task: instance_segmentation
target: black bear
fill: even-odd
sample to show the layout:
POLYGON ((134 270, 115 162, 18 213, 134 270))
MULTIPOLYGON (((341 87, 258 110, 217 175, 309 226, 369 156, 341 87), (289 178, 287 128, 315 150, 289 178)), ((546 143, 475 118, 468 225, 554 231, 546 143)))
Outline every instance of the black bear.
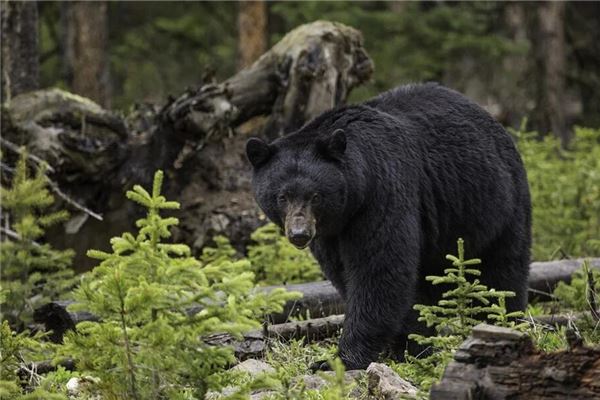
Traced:
POLYGON ((511 137, 487 112, 457 92, 436 84, 418 84, 398 87, 361 104, 342 107, 324 113, 297 131, 268 144, 257 138, 248 139, 246 154, 253 167, 253 189, 257 202, 268 218, 280 226, 292 244, 299 248, 309 246, 325 274, 346 301, 346 316, 338 353, 348 369, 364 368, 384 350, 394 348, 402 354, 407 334, 421 329, 413 304, 431 304, 440 298, 440 289, 425 281, 425 275, 441 275, 447 264, 445 254, 456 254, 456 240, 464 237, 466 255, 483 259, 481 281, 489 287, 516 292, 516 297, 507 300, 510 311, 526 307, 530 248, 531 205, 525 170, 511 137))

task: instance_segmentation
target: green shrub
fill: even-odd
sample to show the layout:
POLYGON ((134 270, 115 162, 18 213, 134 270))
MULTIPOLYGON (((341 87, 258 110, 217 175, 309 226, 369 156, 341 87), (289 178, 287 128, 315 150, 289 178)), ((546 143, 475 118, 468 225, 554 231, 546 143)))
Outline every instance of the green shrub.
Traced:
POLYGON ((77 331, 67 334, 61 353, 76 360, 78 370, 100 379, 96 389, 103 398, 153 399, 162 398, 202 399, 209 388, 216 389, 224 383, 215 376, 234 360, 233 348, 210 346, 199 338, 215 333, 228 333, 237 335, 260 326, 257 320, 266 313, 281 311, 285 300, 296 297, 280 289, 266 294, 254 290, 254 277, 247 260, 232 260, 226 249, 206 251, 202 262, 190 256, 190 250, 186 245, 164 243, 170 235, 169 228, 178 223, 177 218, 160 216, 162 211, 179 208, 179 204, 165 199, 160 193, 163 175, 160 171, 155 174, 152 193, 137 185, 126 197, 147 208, 147 215, 135 223, 139 229, 137 234, 126 233, 111 240, 112 253, 89 250, 88 256, 101 260, 100 265, 83 278, 81 285, 75 292, 76 305, 72 308, 88 310, 100 318, 102 322, 84 322, 79 324, 77 331), (196 314, 187 312, 192 306, 201 308, 196 314))
POLYGON ((319 266, 308 250, 298 250, 282 235, 279 228, 274 223, 270 223, 258 228, 250 237, 256 244, 248 246, 248 258, 260 284, 284 284, 309 282, 321 279, 323 276, 319 266))
POLYGON ((11 188, 0 187, 3 212, 7 212, 11 230, 17 235, 13 239, 0 242, 0 262, 2 269, 0 284, 2 291, 2 305, 0 314, 1 320, 8 320, 13 327, 21 329, 32 320, 32 313, 35 308, 48 302, 62 297, 74 285, 73 272, 70 267, 74 253, 70 250, 60 251, 52 248, 49 244, 38 243, 35 241, 43 237, 45 228, 65 220, 68 216, 66 211, 46 212, 55 200, 47 188, 48 183, 42 167, 38 169, 35 177, 30 177, 27 165, 27 152, 23 149, 12 178, 11 188))
POLYGON ((600 256, 600 247, 597 242, 600 237, 600 129, 592 129, 575 127, 575 135, 569 150, 562 150, 558 139, 550 135, 540 138, 536 132, 513 132, 518 140, 518 146, 526 167, 531 191, 533 208, 533 240, 532 255, 535 260, 545 260, 553 258, 557 253, 568 256, 600 256))
POLYGON ((473 327, 483 321, 485 317, 497 325, 509 327, 516 329, 524 329, 528 324, 517 324, 513 319, 523 317, 523 312, 515 312, 507 313, 505 306, 505 298, 515 296, 515 292, 491 290, 477 279, 470 280, 469 276, 479 276, 482 272, 472 267, 481 263, 479 259, 464 260, 464 244, 463 239, 458 239, 458 257, 451 255, 445 257, 452 262, 452 268, 445 268, 443 276, 427 276, 426 279, 434 285, 444 284, 451 287, 435 305, 415 305, 414 309, 418 310, 420 314, 418 320, 435 329, 436 335, 426 336, 411 333, 408 338, 415 341, 421 345, 428 346, 431 351, 427 357, 419 358, 406 354, 407 363, 401 364, 395 364, 394 367, 401 375, 410 377, 424 390, 428 390, 435 381, 439 380, 447 364, 451 361, 454 350, 464 341, 471 332, 473 327), (499 299, 497 305, 491 302, 495 299, 499 299))
POLYGON ((554 291, 554 295, 563 307, 576 311, 590 311, 591 297, 593 296, 596 302, 600 291, 600 271, 596 269, 590 268, 588 262, 584 261, 582 268, 576 271, 573 275, 570 283, 559 282, 554 291))

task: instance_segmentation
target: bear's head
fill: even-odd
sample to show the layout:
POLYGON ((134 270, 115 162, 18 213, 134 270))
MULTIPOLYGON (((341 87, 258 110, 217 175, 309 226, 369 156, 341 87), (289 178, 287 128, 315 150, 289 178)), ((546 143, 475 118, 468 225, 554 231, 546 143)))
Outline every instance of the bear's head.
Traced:
POLYGON ((326 237, 340 232, 347 200, 347 184, 344 172, 344 157, 346 149, 346 136, 343 130, 338 129, 326 134, 320 134, 314 139, 311 134, 305 136, 300 132, 278 139, 269 144, 258 138, 250 138, 246 145, 246 155, 253 167, 253 191, 258 204, 268 218, 282 228, 290 242, 298 248, 305 248, 317 236, 326 237))

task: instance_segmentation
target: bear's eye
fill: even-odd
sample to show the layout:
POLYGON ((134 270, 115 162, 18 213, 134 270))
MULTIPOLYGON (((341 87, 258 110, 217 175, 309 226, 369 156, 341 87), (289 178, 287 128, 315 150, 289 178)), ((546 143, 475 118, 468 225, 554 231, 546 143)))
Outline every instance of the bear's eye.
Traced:
POLYGON ((319 204, 321 201, 321 197, 320 195, 315 193, 312 197, 311 199, 311 203, 314 205, 319 204))
POLYGON ((286 196, 283 194, 279 194, 277 197, 277 202, 280 204, 285 204, 287 201, 286 196))

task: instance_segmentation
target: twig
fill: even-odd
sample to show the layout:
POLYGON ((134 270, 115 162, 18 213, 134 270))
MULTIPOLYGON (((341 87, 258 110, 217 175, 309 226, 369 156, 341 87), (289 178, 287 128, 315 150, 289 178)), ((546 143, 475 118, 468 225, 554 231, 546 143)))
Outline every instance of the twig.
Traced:
POLYGON ((13 168, 9 166, 3 162, 0 161, 0 168, 5 171, 12 175, 13 173, 14 175, 14 168, 13 168))
MULTIPOLYGON (((91 210, 77 202, 71 198, 61 190, 57 184, 49 177, 45 175, 46 180, 49 186, 53 192, 67 203, 73 207, 79 210, 84 212, 94 218, 100 221, 103 221, 103 216, 91 210)), ((0 161, 0 168, 11 174, 14 174, 14 168, 11 167, 0 161)), ((42 162, 48 165, 46 162, 38 158, 42 162)), ((14 143, 10 145, 15 146, 14 143)), ((29 156, 33 156, 30 153, 29 156)), ((49 171, 52 168, 48 168, 49 171)), ((2 139, 4 144, 4 139, 2 139)))
POLYGON ((588 301, 591 314, 595 321, 600 321, 600 315, 598 309, 596 296, 595 285, 595 281, 594 277, 593 272, 589 267, 588 261, 586 259, 583 263, 583 267, 584 271, 587 276, 586 295, 588 301))
POLYGON ((553 294, 546 291, 536 289, 532 288, 528 288, 528 292, 535 294, 540 295, 543 297, 548 297, 546 298, 553 299, 557 297, 553 294))
MULTIPOLYGON (((21 240, 21 239, 20 235, 16 232, 8 228, 2 227, 0 227, 0 232, 10 238, 14 240, 21 240)), ((41 245, 40 244, 32 240, 31 243, 35 246, 39 247, 41 245)))
POLYGON ((46 176, 49 185, 53 192, 60 197, 66 202, 75 208, 86 213, 97 220, 102 221, 103 219, 102 215, 96 213, 84 206, 78 203, 63 192, 60 189, 56 183, 46 176))
MULTIPOLYGON (((27 157, 36 164, 44 166, 49 171, 53 173, 55 172, 54 168, 46 161, 39 157, 33 154, 29 153, 28 152, 27 157)), ((22 154, 20 147, 4 138, 0 138, 0 143, 7 148, 12 151, 18 154, 22 154)))

